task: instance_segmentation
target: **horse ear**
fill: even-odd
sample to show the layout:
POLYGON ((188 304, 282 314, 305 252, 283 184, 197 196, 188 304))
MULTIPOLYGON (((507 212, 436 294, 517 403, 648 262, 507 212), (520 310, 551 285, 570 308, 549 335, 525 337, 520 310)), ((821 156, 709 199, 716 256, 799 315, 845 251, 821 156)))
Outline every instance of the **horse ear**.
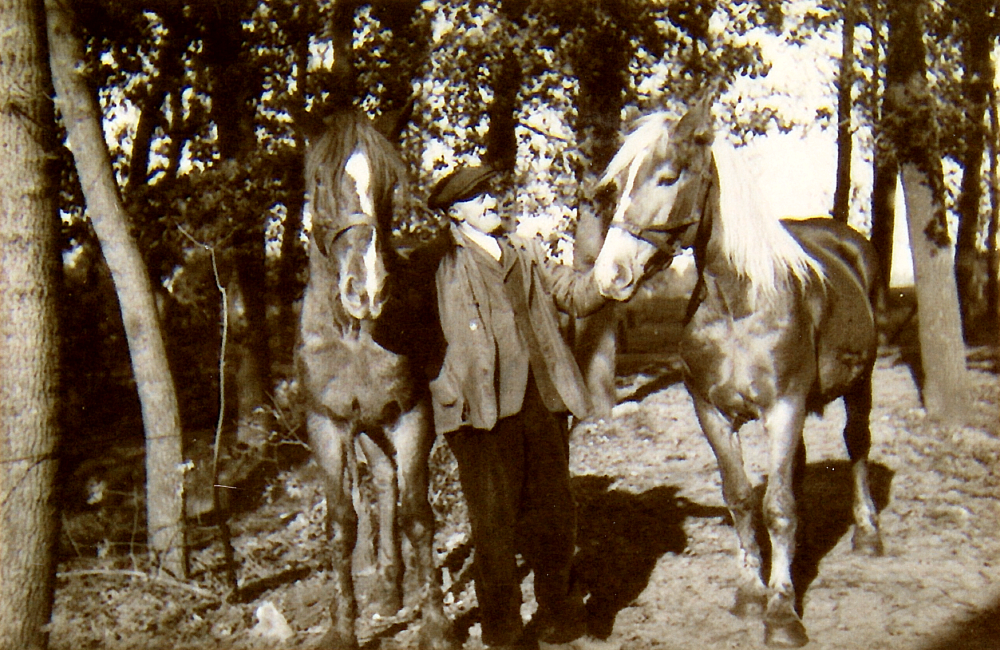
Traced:
POLYGON ((296 106, 289 106, 287 110, 292 119, 295 130, 306 140, 310 140, 323 133, 326 129, 326 125, 322 116, 316 110, 308 111, 296 106))
POLYGON ((398 142, 400 135, 412 116, 416 98, 411 96, 403 107, 390 111, 386 111, 373 121, 374 128, 390 142, 398 142))
POLYGON ((709 145, 714 139, 714 119, 712 115, 712 109, 718 90, 714 84, 705 89, 701 97, 689 111, 694 119, 695 126, 692 132, 692 136, 695 142, 700 145, 709 145))
POLYGON ((710 145, 714 140, 714 130, 710 121, 709 123, 700 124, 693 134, 693 138, 696 143, 701 146, 710 145))

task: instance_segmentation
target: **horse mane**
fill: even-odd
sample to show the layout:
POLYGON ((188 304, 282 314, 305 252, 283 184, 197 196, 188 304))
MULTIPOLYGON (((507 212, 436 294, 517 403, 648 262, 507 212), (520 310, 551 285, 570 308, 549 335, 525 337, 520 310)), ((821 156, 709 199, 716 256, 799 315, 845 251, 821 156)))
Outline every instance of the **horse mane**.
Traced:
POLYGON ((313 219, 323 216, 334 221, 343 210, 352 208, 341 205, 345 197, 341 196, 347 160, 354 152, 361 151, 369 162, 376 215, 381 226, 387 226, 391 217, 393 192, 397 184, 403 192, 408 191, 406 167, 390 142, 374 128, 371 121, 357 111, 341 111, 325 119, 328 125, 324 133, 308 147, 305 162, 305 182, 307 194, 311 199, 313 219))
POLYGON ((819 261, 810 256, 782 224, 778 216, 760 193, 747 171, 747 167, 737 159, 735 148, 725 142, 715 142, 712 147, 718 178, 719 198, 716 226, 721 229, 721 250, 738 274, 746 278, 763 295, 773 295, 792 278, 803 286, 814 279, 825 280, 825 274, 819 261))

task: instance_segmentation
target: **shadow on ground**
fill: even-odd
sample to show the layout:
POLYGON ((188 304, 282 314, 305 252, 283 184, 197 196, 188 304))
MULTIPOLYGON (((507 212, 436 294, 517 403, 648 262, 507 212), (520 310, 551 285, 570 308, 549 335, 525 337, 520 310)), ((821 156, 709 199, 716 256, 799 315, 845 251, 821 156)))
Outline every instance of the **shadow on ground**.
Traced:
POLYGON ((997 597, 990 606, 970 618, 959 620, 954 623, 951 630, 926 645, 922 646, 920 650, 997 650, 1000 646, 1000 597, 997 597))
MULTIPOLYGON (((807 464, 803 480, 803 494, 798 500, 799 525, 796 553, 792 568, 792 576, 796 589, 798 610, 802 612, 802 599, 809 586, 818 575, 820 561, 833 549, 841 538, 853 530, 852 495, 853 485, 850 462, 846 460, 807 464)), ((871 493, 877 509, 880 513, 888 504, 893 471, 881 464, 871 463, 869 470, 871 493)))
POLYGON ((639 596, 646 587, 658 559, 665 553, 680 553, 687 547, 687 539, 682 526, 687 517, 729 517, 726 508, 699 505, 677 495, 680 488, 672 486, 657 487, 638 494, 622 490, 609 489, 615 478, 603 476, 581 476, 573 479, 573 488, 578 507, 578 553, 576 563, 576 574, 582 589, 590 596, 587 605, 591 635, 606 639, 610 635, 616 614, 639 596))

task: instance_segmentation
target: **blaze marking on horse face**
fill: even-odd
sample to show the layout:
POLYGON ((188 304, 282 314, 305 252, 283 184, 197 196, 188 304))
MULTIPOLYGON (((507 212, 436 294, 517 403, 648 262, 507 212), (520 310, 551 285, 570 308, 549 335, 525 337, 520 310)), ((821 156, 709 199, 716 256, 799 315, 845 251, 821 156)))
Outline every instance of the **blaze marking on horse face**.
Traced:
POLYGON ((619 203, 613 216, 613 221, 618 222, 624 221, 625 215, 632 202, 631 196, 638 171, 648 153, 648 148, 643 148, 629 166, 626 182, 619 203))
POLYGON ((373 203, 370 195, 371 173, 369 162, 366 156, 361 151, 357 150, 349 157, 345 165, 345 171, 351 178, 354 182, 361 210, 365 214, 370 216, 374 215, 373 203))
MULTIPOLYGON (((366 274, 365 282, 368 299, 374 310, 374 303, 381 289, 379 285, 380 275, 378 268, 377 230, 372 228, 372 236, 369 245, 364 254, 364 262, 366 274)), ((372 313, 373 318, 379 314, 372 313)))

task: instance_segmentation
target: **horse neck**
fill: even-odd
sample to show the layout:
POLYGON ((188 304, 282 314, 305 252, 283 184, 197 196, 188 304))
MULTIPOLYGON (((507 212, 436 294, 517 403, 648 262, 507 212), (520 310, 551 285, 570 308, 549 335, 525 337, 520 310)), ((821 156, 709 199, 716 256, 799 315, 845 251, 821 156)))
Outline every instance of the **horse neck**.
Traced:
POLYGON ((707 298, 719 309, 732 314, 744 314, 753 309, 755 303, 752 283, 738 272, 724 250, 722 243, 722 226, 719 211, 719 185, 717 175, 709 185, 703 207, 693 248, 695 261, 698 274, 697 284, 689 306, 687 319, 689 320, 707 298))

